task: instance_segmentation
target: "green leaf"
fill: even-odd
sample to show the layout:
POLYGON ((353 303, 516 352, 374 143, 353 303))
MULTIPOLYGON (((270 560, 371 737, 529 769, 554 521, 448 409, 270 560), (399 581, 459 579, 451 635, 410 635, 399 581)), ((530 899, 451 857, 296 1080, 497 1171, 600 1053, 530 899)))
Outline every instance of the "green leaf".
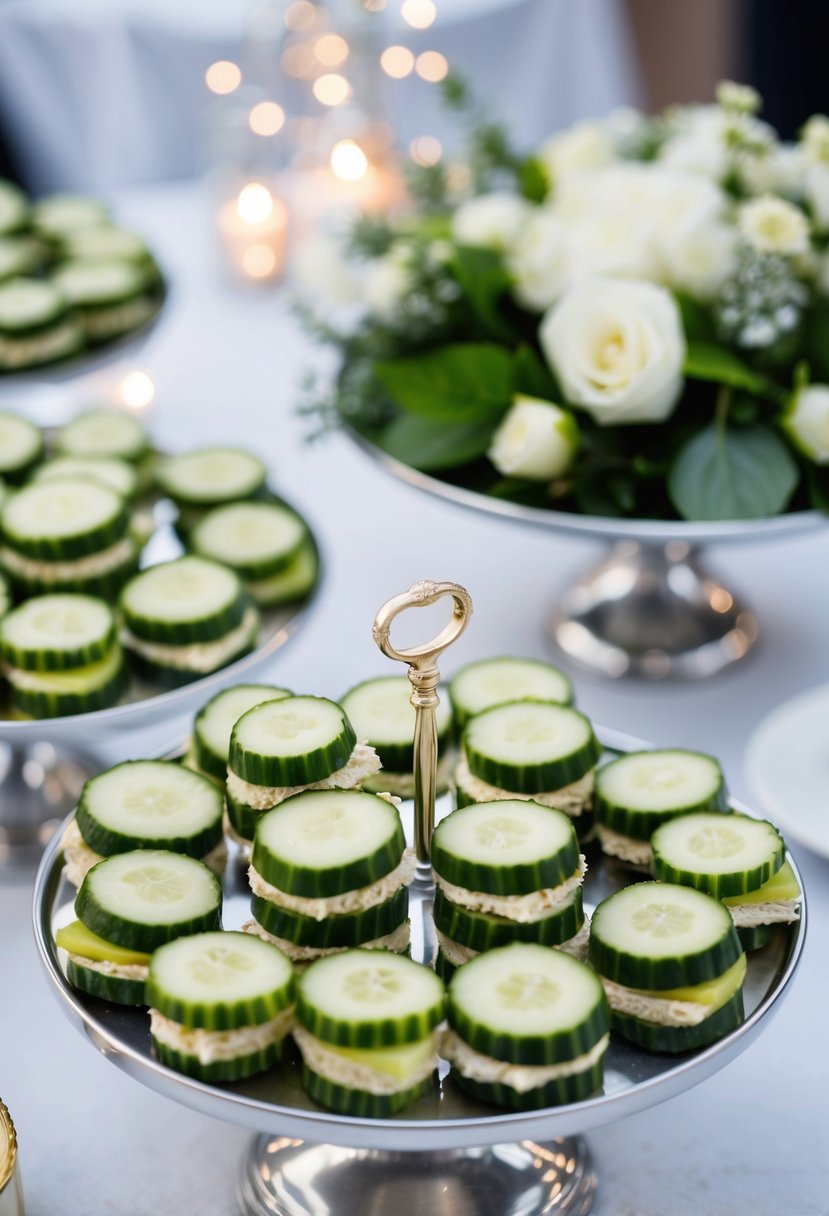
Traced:
POLYGON ((810 502, 813 508, 829 513, 829 468, 809 465, 807 469, 807 480, 810 502))
POLYGON ((675 297, 681 313, 684 332, 689 343, 708 342, 715 337, 714 326, 710 311, 698 301, 683 293, 676 293, 675 297))
POLYGON ((479 423, 449 423, 404 414, 397 417, 378 434, 373 436, 373 441, 390 455, 415 468, 425 471, 451 469, 468 463, 484 455, 489 446, 494 427, 479 423))
POLYGON ((512 360, 508 351, 496 345, 467 343, 447 346, 427 354, 375 364, 376 375, 396 404, 407 413, 444 422, 485 424, 496 422, 510 405, 512 394, 512 360))
POLYGON ((517 178, 520 190, 524 198, 531 202, 541 203, 545 200, 550 189, 550 181, 548 173, 541 161, 537 157, 531 156, 520 163, 517 169, 517 178))
POLYGON ((513 385, 515 392, 557 403, 561 400, 561 394, 556 381, 550 369, 531 346, 523 344, 516 351, 513 362, 513 385))
POLYGON ((701 521, 753 519, 776 515, 784 510, 799 481, 798 466, 784 442, 773 429, 763 426, 741 429, 716 427, 712 425, 699 432, 680 450, 669 472, 668 485, 669 494, 680 515, 685 519, 701 521))
POLYGON ((512 328, 499 311, 499 300, 509 289, 511 281, 498 254, 491 250, 458 245, 455 249, 452 264, 454 275, 472 310, 485 329, 494 337, 511 342, 514 336, 512 328))
POLYGON ((829 301, 819 299, 813 308, 807 315, 805 325, 804 340, 805 354, 811 366, 811 376, 813 380, 822 383, 829 382, 829 301))
POLYGON ((759 396, 776 400, 782 397, 782 391, 766 377, 752 369, 731 352, 723 347, 707 342, 689 341, 684 366, 685 375, 691 379, 711 381, 737 389, 744 389, 759 396))

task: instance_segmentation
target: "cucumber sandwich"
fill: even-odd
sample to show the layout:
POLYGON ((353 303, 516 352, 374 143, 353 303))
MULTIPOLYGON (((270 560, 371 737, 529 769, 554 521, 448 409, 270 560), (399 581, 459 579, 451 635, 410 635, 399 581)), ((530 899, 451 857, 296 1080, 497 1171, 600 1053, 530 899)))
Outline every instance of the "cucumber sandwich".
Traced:
POLYGON ((30 208, 25 194, 17 185, 6 179, 0 178, 0 235, 5 236, 15 234, 27 228, 29 221, 30 208))
POLYGON ((281 1058, 282 1044, 293 1022, 294 980, 292 963, 275 947, 243 933, 213 931, 179 938, 155 950, 150 962, 145 997, 150 1007, 150 1031, 154 1054, 164 1064, 207 1083, 235 1081, 272 1067, 281 1058))
POLYGON ((150 448, 148 436, 140 420, 133 415, 121 410, 102 408, 93 408, 80 413, 62 428, 57 435, 55 447, 58 455, 82 458, 110 458, 123 460, 134 464, 143 460, 150 448))
POLYGON ((357 949, 316 961, 298 978, 295 1039, 303 1058, 303 1082, 309 1094, 319 1104, 342 1114, 358 1117, 388 1117, 414 1102, 430 1088, 437 1065, 437 1028, 444 1015, 444 988, 432 971, 400 955, 357 949))
POLYGON ((482 711, 467 721, 462 737, 463 754, 455 773, 458 806, 507 799, 528 799, 563 811, 575 821, 579 839, 586 840, 592 830, 591 805, 595 767, 602 751, 589 720, 570 706, 532 701, 514 701, 482 711))
POLYGON ((725 781, 719 763, 712 757, 702 753, 678 749, 656 749, 647 751, 628 753, 602 767, 597 773, 594 802, 597 831, 603 851, 635 867, 649 871, 652 863, 651 836, 659 826, 677 816, 700 810, 727 813, 729 808, 725 781))
POLYGON ((72 478, 88 479, 105 484, 128 500, 134 499, 138 490, 138 474, 134 466, 124 459, 113 457, 90 457, 61 456, 48 460, 38 466, 33 473, 33 481, 72 478))
POLYGON ((301 791, 331 789, 353 789, 379 770, 380 762, 375 750, 364 742, 359 742, 353 727, 343 709, 331 700, 309 696, 291 696, 258 705, 244 713, 233 726, 230 743, 226 791, 229 833, 242 844, 249 844, 262 813, 301 791))
POLYGON ((255 647, 259 629, 259 613, 247 596, 237 575, 226 566, 194 556, 186 556, 153 566, 135 575, 122 590, 120 604, 124 625, 122 639, 145 678, 170 686, 187 683, 226 666, 255 647))
POLYGON ((84 334, 80 323, 66 295, 51 282, 27 277, 19 277, 0 283, 0 371, 17 371, 33 366, 46 364, 66 357, 81 349, 84 343, 84 334))
MULTIPOLYGON (((358 737, 366 740, 378 753, 382 767, 381 773, 367 779, 362 787, 378 792, 383 791, 408 799, 414 796, 414 755, 413 740, 415 724, 415 711, 411 703, 412 685, 406 676, 385 676, 362 682, 351 689, 341 698, 341 704, 353 724, 358 737)), ((442 795, 449 787, 451 778, 453 713, 451 701, 445 692, 441 692, 441 698, 435 712, 438 743, 437 793, 442 795)))
POLYGON ((156 473, 157 481, 162 492, 172 499, 178 509, 177 529, 185 541, 191 529, 208 511, 220 506, 249 500, 266 498, 267 492, 267 469, 258 457, 243 449, 219 447, 210 447, 168 457, 159 463, 156 473))
POLYGON ((243 927, 280 947, 295 962, 305 962, 355 946, 405 951, 409 946, 408 885, 414 878, 416 867, 412 850, 407 850, 398 808, 386 797, 357 790, 322 789, 294 795, 260 817, 256 827, 249 872, 253 919, 243 927))
POLYGON ((0 233, 0 282, 33 274, 39 269, 41 254, 36 241, 24 235, 4 236, 0 233))
POLYGON ((116 703, 126 687, 127 675, 112 610, 102 599, 76 594, 53 594, 33 598, 8 612, 0 622, 0 659, 11 690, 12 703, 19 712, 32 717, 42 718, 81 713, 106 708, 116 703))
POLYGON ((744 1018, 743 995, 746 961, 730 911, 714 898, 690 887, 658 882, 640 882, 617 891, 598 906, 591 921, 589 961, 602 979, 612 1011, 613 1030, 649 1051, 675 1053, 707 1046, 740 1025, 744 1018))
POLYGON ((123 762, 88 780, 82 790, 75 817, 64 832, 62 843, 68 880, 79 886, 88 870, 105 856, 141 849, 162 849, 201 859, 213 870, 221 873, 227 856, 222 830, 223 798, 216 784, 205 777, 173 762, 160 760, 135 760, 123 762))
POLYGON ((537 660, 507 657, 498 657, 472 662, 463 667, 452 677, 449 687, 458 727, 462 729, 471 717, 487 709, 516 700, 533 700, 568 705, 574 701, 573 689, 569 676, 551 664, 537 660))
POLYGON ((584 964, 564 953, 534 944, 517 943, 488 951, 459 967, 448 987, 447 1014, 449 1029, 442 1035, 441 1054, 452 1063, 452 1076, 461 1088, 481 1101, 516 1109, 535 1109, 583 1100, 602 1086, 604 1056, 609 1042, 610 1015, 600 979, 584 964))
POLYGON ((23 482, 42 458, 43 452, 43 440, 41 430, 28 420, 10 412, 0 412, 0 475, 8 484, 23 482))
POLYGON ((224 784, 226 779, 230 741, 233 726, 244 713, 265 701, 276 700, 293 695, 289 690, 276 686, 257 684, 243 684, 222 690, 207 702, 198 713, 195 719, 193 733, 185 762, 190 767, 224 784))
POLYGON ((138 559, 138 545, 129 533, 130 516, 128 506, 122 495, 101 481, 78 477, 55 478, 46 480, 34 480, 9 497, 0 510, 0 562, 18 590, 30 595, 48 591, 71 591, 108 597, 116 593, 135 569, 138 559))
POLYGON ((144 266, 128 260, 115 260, 92 259, 65 261, 52 273, 52 281, 71 303, 79 320, 87 342, 91 345, 112 340, 145 324, 158 308, 157 302, 150 291, 151 281, 144 266))
POLYGON ((736 814, 725 816, 708 812, 696 812, 668 821, 656 830, 651 839, 654 875, 659 880, 693 887, 721 900, 729 910, 744 949, 758 948, 768 941, 776 924, 797 922, 802 893, 791 866, 785 859, 785 843, 773 824, 736 814))
POLYGON ((53 194, 33 204, 31 215, 32 224, 35 229, 49 239, 63 239, 69 232, 108 222, 109 212, 105 204, 96 199, 85 196, 68 194, 53 194))
POLYGON ((561 948, 575 954, 586 953, 586 932, 581 890, 587 863, 579 851, 574 825, 565 813, 530 801, 502 800, 457 809, 437 825, 432 840, 432 863, 436 882, 434 921, 440 947, 435 967, 444 980, 450 978, 455 968, 481 952, 518 941, 561 948))
POLYGON ((318 564, 316 550, 305 523, 299 515, 288 507, 274 501, 235 502, 209 510, 194 524, 187 535, 188 548, 201 556, 222 562, 237 572, 254 601, 263 606, 275 606, 307 595, 316 581, 318 564))
POLYGON ((176 938, 221 928, 221 887, 217 878, 202 862, 178 853, 151 849, 116 854, 95 864, 83 879, 74 904, 78 920, 56 932, 56 944, 69 953, 67 976, 72 986, 109 1002, 132 1005, 145 1005, 145 983, 152 951, 176 938))

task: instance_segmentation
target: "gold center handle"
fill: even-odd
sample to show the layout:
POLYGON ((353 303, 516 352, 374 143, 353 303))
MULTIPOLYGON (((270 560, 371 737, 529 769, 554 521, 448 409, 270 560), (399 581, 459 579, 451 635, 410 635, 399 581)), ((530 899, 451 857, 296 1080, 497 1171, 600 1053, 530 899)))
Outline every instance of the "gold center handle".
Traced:
POLYGON ((411 702, 416 712, 414 739, 414 832, 419 882, 431 882, 430 846, 434 822, 438 749, 435 710, 440 701, 436 689, 441 678, 436 660, 465 630, 473 610, 471 597, 465 588, 455 583, 423 580, 413 584, 406 592, 389 599, 377 613, 372 630, 374 640, 387 657, 408 664, 408 677, 413 687, 411 702), (406 610, 433 604, 446 597, 453 599, 453 615, 442 631, 428 643, 407 649, 398 649, 391 644, 390 631, 393 620, 406 610))

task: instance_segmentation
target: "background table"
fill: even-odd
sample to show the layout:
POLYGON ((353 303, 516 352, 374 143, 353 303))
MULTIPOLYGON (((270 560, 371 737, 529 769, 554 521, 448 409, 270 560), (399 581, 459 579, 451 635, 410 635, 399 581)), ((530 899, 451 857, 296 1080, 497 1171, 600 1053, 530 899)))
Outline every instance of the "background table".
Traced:
MULTIPOLYGON (((168 317, 141 362, 157 381, 158 401, 151 423, 159 442, 168 449, 212 441, 253 445, 270 461, 276 483, 308 514, 323 539, 327 572, 322 596, 303 633, 279 656, 267 676, 299 691, 337 696, 356 680, 391 669, 369 637, 374 612, 385 599, 422 577, 455 579, 469 587, 477 608, 471 626, 452 654, 452 664, 505 651, 550 657, 540 619, 554 592, 596 556, 593 546, 451 509, 389 479, 340 435, 310 447, 303 442, 304 423, 293 414, 300 375, 320 357, 297 331, 288 311, 287 293, 231 292, 218 282, 202 201, 193 188, 164 187, 129 196, 119 214, 146 234, 175 278, 168 317)), ((190 1112, 132 1082, 82 1041, 58 1008, 41 973, 30 934, 30 884, 2 878, 0 889, 0 1092, 17 1123, 29 1216, 156 1216, 159 1212, 230 1216, 238 1160, 248 1133, 190 1112), (179 1164, 197 1158, 186 1187, 177 1181, 179 1164)), ((829 1209, 829 1056, 826 1041, 829 863, 795 849, 806 880, 813 922, 804 962, 780 1015, 749 1051, 716 1077, 668 1104, 595 1132, 589 1137, 602 1178, 595 1216, 825 1216, 829 1209)), ((755 606, 764 632, 755 654, 720 678, 691 685, 650 685, 575 678, 578 704, 597 721, 666 745, 677 744, 714 751, 722 760, 734 795, 748 797, 741 765, 746 740, 767 709, 799 690, 829 680, 829 530, 773 545, 711 549, 710 559, 755 606)), ((147 738, 124 737, 122 754, 138 756, 176 736, 175 723, 147 738)))

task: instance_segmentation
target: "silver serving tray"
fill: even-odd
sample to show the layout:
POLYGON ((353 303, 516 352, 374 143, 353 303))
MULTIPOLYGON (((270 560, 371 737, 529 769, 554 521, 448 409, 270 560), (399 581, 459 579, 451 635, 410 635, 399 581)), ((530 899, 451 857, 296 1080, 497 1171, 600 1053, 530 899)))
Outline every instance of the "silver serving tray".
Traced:
MULTIPOLYGON (((446 1065, 441 1066, 441 1083, 411 1108, 392 1119, 345 1118, 325 1111, 308 1098, 301 1085, 299 1059, 291 1046, 282 1065, 267 1074, 221 1088, 194 1081, 162 1065, 152 1056, 146 1012, 110 1005, 75 991, 65 979, 62 954, 54 944, 54 930, 73 919, 74 888, 63 878, 58 833, 47 849, 36 878, 34 894, 34 929, 38 949, 53 991, 67 1016, 102 1053, 135 1079, 170 1098, 209 1115, 273 1135, 358 1148, 423 1151, 572 1135, 662 1102, 703 1081, 741 1053, 769 1022, 787 991, 799 963, 806 934, 806 898, 798 924, 779 927, 767 946, 750 954, 745 990, 746 1017, 743 1025, 707 1049, 677 1057, 649 1054, 614 1035, 607 1055, 603 1090, 585 1101, 534 1112, 501 1112, 472 1100, 455 1085, 446 1065)), ((589 911, 608 894, 637 877, 591 849, 584 901, 589 911)), ((249 915, 249 893, 239 852, 232 848, 225 880, 224 927, 237 929, 249 915)), ((412 891, 412 956, 423 961, 432 947, 427 895, 412 891)), ((616 753, 642 748, 641 742, 612 730, 598 731, 606 750, 616 753)), ((404 823, 410 835, 412 814, 410 802, 403 807, 404 823)), ((733 802, 734 809, 749 813, 743 805, 733 802)), ((180 748, 168 753, 168 759, 181 754, 180 748)))

